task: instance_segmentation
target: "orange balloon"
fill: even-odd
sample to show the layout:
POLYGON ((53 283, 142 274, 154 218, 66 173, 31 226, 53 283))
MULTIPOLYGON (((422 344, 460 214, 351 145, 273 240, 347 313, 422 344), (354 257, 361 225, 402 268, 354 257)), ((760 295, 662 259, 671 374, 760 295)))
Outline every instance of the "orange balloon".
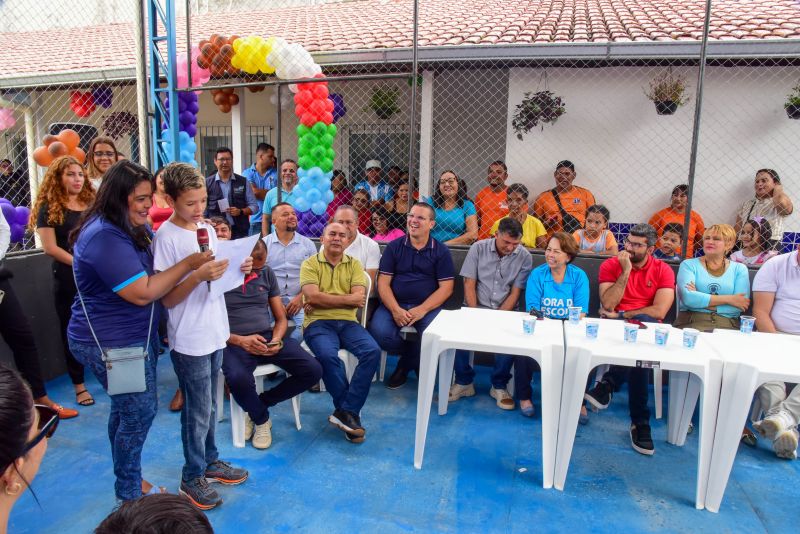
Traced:
POLYGON ((54 158, 49 152, 47 146, 40 146, 34 150, 33 157, 37 164, 43 167, 48 167, 52 162, 54 158))
POLYGON ((60 141, 56 141, 48 145, 47 149, 53 158, 66 155, 69 153, 69 150, 65 144, 60 141))
POLYGON ((54 142, 59 140, 58 139, 55 135, 48 134, 43 137, 43 142, 44 146, 48 146, 54 142))
POLYGON ((80 137, 78 133, 71 129, 64 129, 59 133, 57 137, 58 141, 63 142, 71 153, 76 147, 77 148, 80 141, 80 137))
POLYGON ((82 164, 85 162, 86 156, 85 152, 80 148, 78 147, 74 147, 76 148, 71 149, 69 155, 73 157, 77 160, 82 164))

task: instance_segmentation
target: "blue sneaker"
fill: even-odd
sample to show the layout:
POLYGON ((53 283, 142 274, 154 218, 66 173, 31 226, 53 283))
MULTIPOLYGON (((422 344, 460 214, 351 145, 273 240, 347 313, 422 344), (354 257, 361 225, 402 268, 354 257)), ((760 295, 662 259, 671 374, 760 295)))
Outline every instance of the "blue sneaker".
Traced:
POLYGON ((205 477, 208 482, 218 482, 227 485, 237 485, 242 483, 248 478, 249 474, 245 469, 233 467, 228 463, 221 460, 217 460, 208 466, 205 473, 205 477))

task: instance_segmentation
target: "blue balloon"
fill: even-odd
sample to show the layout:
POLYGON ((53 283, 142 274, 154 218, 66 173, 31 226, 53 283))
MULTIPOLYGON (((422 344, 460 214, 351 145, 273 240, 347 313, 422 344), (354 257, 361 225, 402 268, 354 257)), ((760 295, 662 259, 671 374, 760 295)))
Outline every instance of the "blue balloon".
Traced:
POLYGON ((299 168, 297 172, 298 177, 302 180, 304 178, 307 176, 307 170, 303 168, 299 168))
POLYGON ((312 178, 313 179, 321 178, 324 174, 322 170, 318 167, 312 167, 312 168, 308 170, 308 176, 312 178))
POLYGON ((329 189, 323 193, 323 200, 326 204, 330 204, 330 202, 332 202, 334 198, 334 193, 329 189))
POLYGON ((322 194, 318 189, 314 188, 308 190, 305 195, 305 199, 311 204, 315 204, 322 199, 322 194))
POLYGON ((295 197, 293 201, 295 209, 300 212, 304 212, 309 210, 309 204, 304 197, 295 197))
MULTIPOLYGON (((307 186, 311 183, 311 179, 307 176, 306 177, 305 172, 301 178, 300 176, 300 178, 297 185, 304 188, 307 186)), ((300 175, 299 171, 297 175, 300 175)))
POLYGON ((316 201, 318 202, 314 202, 311 208, 312 212, 317 215, 323 215, 326 213, 327 205, 326 203, 321 201, 316 201))
POLYGON ((333 171, 329 171, 329 172, 324 173, 324 177, 329 180, 332 180, 333 176, 333 171))
POLYGON ((320 181, 320 183, 318 187, 319 190, 323 192, 330 189, 331 187, 331 180, 325 177, 323 177, 320 181))

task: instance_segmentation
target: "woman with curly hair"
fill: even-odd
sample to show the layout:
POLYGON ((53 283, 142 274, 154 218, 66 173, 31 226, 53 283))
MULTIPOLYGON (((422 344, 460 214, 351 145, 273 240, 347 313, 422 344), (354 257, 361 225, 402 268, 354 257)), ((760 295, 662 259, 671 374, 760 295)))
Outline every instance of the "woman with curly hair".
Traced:
POLYGON ((94 191, 79 162, 71 156, 62 156, 53 161, 46 172, 41 184, 31 215, 30 225, 39 235, 45 253, 53 258, 54 293, 55 308, 59 319, 68 373, 75 389, 77 403, 83 406, 90 406, 95 403, 84 384, 84 368, 73 356, 68 347, 66 331, 71 315, 71 308, 76 292, 72 269, 72 249, 69 243, 69 234, 76 226, 81 215, 94 201, 94 191))
POLYGON ((89 149, 86 155, 86 174, 95 191, 99 190, 103 178, 107 170, 117 161, 120 154, 113 141, 110 137, 101 136, 93 139, 90 144, 89 149))
POLYGON ((434 207, 436 215, 436 224, 431 233, 432 237, 446 245, 470 245, 477 239, 478 231, 477 213, 474 203, 467 197, 466 184, 451 170, 444 170, 440 176, 434 193, 428 202, 434 207))

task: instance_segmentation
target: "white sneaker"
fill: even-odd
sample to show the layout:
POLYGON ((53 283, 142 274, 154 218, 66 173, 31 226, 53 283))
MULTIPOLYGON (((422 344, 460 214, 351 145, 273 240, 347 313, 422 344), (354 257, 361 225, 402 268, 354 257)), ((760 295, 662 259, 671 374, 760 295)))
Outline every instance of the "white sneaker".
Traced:
POLYGON ((490 396, 496 399, 498 407, 504 410, 513 410, 515 407, 515 403, 513 399, 506 389, 496 389, 492 387, 489 392, 490 396))
POLYGON ((798 431, 794 428, 784 431, 777 436, 773 442, 773 449, 778 457, 792 460, 797 458, 798 436, 798 431))
POLYGON ((463 397, 470 397, 475 395, 474 384, 462 385, 456 383, 450 387, 448 400, 451 402, 455 401, 463 397))
POLYGON ((245 411, 245 429, 244 433, 245 441, 249 441, 253 435, 254 429, 254 424, 252 420, 249 415, 245 411))
POLYGON ((786 431, 795 427, 796 423, 791 414, 784 410, 778 408, 769 411, 764 419, 753 424, 753 426, 760 434, 768 439, 774 441, 780 435, 786 431))
POLYGON ((254 448, 261 449, 266 449, 270 447, 272 442, 271 427, 272 427, 271 418, 267 422, 261 425, 255 425, 254 432, 252 438, 252 444, 254 448))

